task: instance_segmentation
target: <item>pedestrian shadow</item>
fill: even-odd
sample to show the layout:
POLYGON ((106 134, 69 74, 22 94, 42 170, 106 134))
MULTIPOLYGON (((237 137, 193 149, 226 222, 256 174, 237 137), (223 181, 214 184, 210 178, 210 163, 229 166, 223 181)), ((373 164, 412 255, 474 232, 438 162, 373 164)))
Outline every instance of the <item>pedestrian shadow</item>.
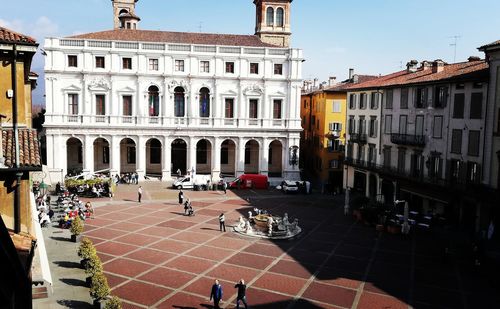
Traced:
POLYGON ((61 278, 60 281, 68 285, 77 287, 79 286, 83 287, 87 287, 86 281, 80 280, 81 279, 65 278, 61 278))
POLYGON ((179 309, 196 309, 195 307, 187 306, 182 306, 174 305, 171 307, 179 309))
POLYGON ((209 228, 203 227, 199 229, 204 230, 208 230, 215 231, 219 231, 219 229, 213 228, 209 228))
POLYGON ((183 215, 184 217, 185 213, 181 212, 169 212, 172 214, 179 215, 183 215))
POLYGON ((53 262, 53 263, 60 267, 67 268, 81 268, 81 264, 76 262, 60 261, 53 262))
POLYGON ((57 303, 62 306, 69 308, 85 309, 89 308, 93 308, 93 305, 87 302, 74 300, 57 300, 57 303))
POLYGON ((69 242, 72 240, 68 237, 64 237, 54 236, 50 236, 51 239, 58 241, 64 241, 69 242))
POLYGON ((137 200, 125 199, 123 199, 123 201, 130 202, 137 202, 137 200))

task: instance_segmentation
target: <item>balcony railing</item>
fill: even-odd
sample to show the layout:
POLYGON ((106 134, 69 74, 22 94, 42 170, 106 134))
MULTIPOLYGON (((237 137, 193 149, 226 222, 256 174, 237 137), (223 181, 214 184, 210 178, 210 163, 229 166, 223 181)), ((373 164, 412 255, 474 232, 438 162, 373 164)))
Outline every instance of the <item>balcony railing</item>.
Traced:
POLYGON ((349 138, 351 142, 360 143, 367 143, 367 134, 351 133, 349 138))
POLYGON ((391 134, 391 142, 394 144, 402 145, 417 146, 425 146, 426 144, 425 136, 421 135, 398 134, 391 134))

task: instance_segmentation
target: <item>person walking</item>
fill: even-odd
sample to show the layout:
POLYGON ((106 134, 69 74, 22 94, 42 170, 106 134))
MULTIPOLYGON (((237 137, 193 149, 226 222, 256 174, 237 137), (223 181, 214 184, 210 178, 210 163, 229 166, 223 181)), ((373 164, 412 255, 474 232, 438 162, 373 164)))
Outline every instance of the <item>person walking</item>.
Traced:
POLYGON ((142 195, 143 193, 142 186, 139 186, 138 191, 138 202, 141 203, 142 195))
POLYGON ((240 300, 244 305, 246 309, 248 308, 246 300, 246 287, 245 283, 243 279, 241 279, 235 286, 238 290, 236 302, 236 308, 239 309, 240 300))
POLYGON ((184 195, 182 189, 181 189, 178 194, 178 199, 179 205, 182 205, 184 201, 184 195))
POLYGON ((223 187, 224 194, 228 193, 227 192, 227 185, 226 181, 223 181, 222 187, 223 187))
POLYGON ((223 291, 222 287, 217 279, 216 279, 211 289, 210 300, 211 302, 213 298, 213 300, 215 309, 220 309, 219 302, 221 301, 223 293, 223 291))
POLYGON ((221 233, 222 231, 226 232, 225 223, 225 217, 224 213, 221 213, 219 216, 220 229, 221 233))

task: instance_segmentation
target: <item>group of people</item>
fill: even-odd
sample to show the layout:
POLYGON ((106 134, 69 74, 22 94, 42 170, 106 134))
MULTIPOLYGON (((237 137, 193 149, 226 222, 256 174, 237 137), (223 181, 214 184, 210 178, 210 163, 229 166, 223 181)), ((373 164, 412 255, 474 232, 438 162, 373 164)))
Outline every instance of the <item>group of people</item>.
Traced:
POLYGON ((117 173, 114 177, 114 180, 115 184, 138 184, 139 182, 139 175, 135 172, 131 173, 127 173, 119 175, 117 173))
POLYGON ((184 215, 189 216, 194 216, 194 210, 192 206, 191 202, 189 198, 186 198, 184 201, 184 194, 182 190, 183 189, 181 189, 178 194, 178 197, 179 205, 184 205, 184 215))
MULTIPOLYGON (((214 284, 213 284, 211 289, 210 300, 214 302, 214 307, 215 309, 219 309, 220 307, 220 302, 222 299, 223 294, 223 290, 222 286, 218 280, 215 280, 214 284)), ((246 286, 245 282, 242 278, 238 283, 236 283, 234 287, 238 289, 236 303, 236 308, 239 309, 240 303, 241 301, 244 305, 246 309, 247 308, 246 293, 247 286, 246 286)))

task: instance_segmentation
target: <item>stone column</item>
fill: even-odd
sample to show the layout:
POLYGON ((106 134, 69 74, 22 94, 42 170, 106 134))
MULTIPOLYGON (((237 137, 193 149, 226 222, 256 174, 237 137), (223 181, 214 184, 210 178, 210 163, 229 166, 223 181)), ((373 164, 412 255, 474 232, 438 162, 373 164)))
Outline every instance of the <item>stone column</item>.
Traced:
POLYGON ((136 146, 136 172, 139 176, 139 180, 143 180, 146 172, 146 137, 142 136, 138 136, 138 142, 136 146))
POLYGON ((189 142, 187 146, 187 171, 190 172, 194 169, 196 173, 196 146, 197 140, 193 137, 189 137, 189 142))
POLYGON ((121 164, 121 151, 120 147, 121 137, 117 136, 112 136, 110 148, 110 173, 112 176, 118 174, 120 174, 121 164))
POLYGON ((218 138, 215 138, 212 148, 212 164, 211 162, 212 170, 212 181, 215 182, 220 180, 221 166, 221 149, 222 139, 218 138))
POLYGON ((46 148, 47 166, 50 168, 57 167, 53 164, 56 162, 54 157, 55 153, 54 144, 54 140, 55 136, 51 134, 46 134, 46 148))
MULTIPOLYGON (((54 146, 55 147, 55 145, 59 145, 58 147, 59 151, 58 151, 54 148, 50 149, 50 151, 52 151, 54 156, 53 163, 52 167, 62 169, 63 179, 61 180, 64 180, 64 176, 68 173, 67 168, 67 138, 60 135, 56 136, 54 136, 54 146)), ((49 147, 48 149, 47 147, 47 151, 49 151, 49 147)))
POLYGON ((83 150, 84 148, 83 159, 84 157, 83 168, 83 172, 84 174, 88 174, 93 173, 94 169, 94 151, 93 142, 94 140, 92 136, 86 135, 84 141, 83 150))
POLYGON ((171 175, 171 145, 172 141, 169 137, 165 136, 163 140, 162 151, 162 180, 163 182, 172 180, 171 175))
POLYGON ((240 176, 240 175, 244 174, 244 170, 245 163, 244 165, 245 153, 245 139, 244 139, 240 137, 237 145, 236 154, 236 177, 240 176))
POLYGON ((263 138, 260 149, 261 156, 260 154, 259 171, 259 173, 264 175, 268 175, 269 159, 269 149, 270 143, 268 139, 267 138, 263 138))

